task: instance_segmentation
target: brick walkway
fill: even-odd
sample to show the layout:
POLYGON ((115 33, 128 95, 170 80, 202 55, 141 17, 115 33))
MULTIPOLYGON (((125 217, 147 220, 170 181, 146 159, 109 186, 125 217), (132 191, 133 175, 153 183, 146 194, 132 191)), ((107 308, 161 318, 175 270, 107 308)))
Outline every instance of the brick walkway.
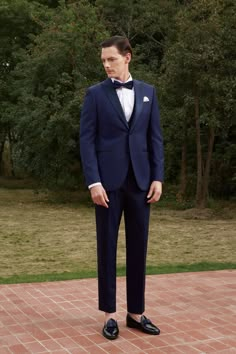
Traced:
POLYGON ((23 354, 28 353, 52 353, 57 354, 70 353, 74 354, 87 353, 99 354, 104 353, 154 353, 158 354, 167 353, 220 353, 225 354, 236 353, 236 271, 219 271, 148 276, 146 298, 147 305, 146 313, 161 329, 161 336, 149 336, 127 328, 124 321, 126 313, 125 298, 125 278, 118 278, 118 318, 120 330, 120 337, 114 341, 108 341, 100 334, 103 321, 103 314, 97 310, 97 281, 92 279, 45 283, 6 285, 0 285, 0 354, 11 353, 23 354))

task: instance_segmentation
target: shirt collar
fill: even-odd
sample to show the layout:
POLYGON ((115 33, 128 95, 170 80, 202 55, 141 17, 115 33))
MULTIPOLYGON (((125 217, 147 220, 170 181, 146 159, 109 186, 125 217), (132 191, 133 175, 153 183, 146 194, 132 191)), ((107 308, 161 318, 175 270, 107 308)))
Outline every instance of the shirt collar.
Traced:
MULTIPOLYGON (((128 80, 124 82, 125 83, 133 80, 131 74, 129 74, 129 76, 128 80)), ((111 78, 111 80, 112 82, 117 81, 123 83, 122 81, 119 80, 115 78, 111 78)))

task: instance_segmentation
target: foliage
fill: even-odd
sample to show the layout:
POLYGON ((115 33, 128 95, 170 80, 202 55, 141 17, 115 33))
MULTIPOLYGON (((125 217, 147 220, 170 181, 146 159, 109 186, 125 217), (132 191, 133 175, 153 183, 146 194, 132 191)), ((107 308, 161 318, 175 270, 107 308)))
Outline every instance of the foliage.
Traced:
POLYGON ((62 4, 53 11, 49 11, 48 19, 43 24, 43 31, 38 35, 33 37, 33 41, 26 49, 18 54, 19 62, 11 76, 11 98, 14 103, 8 106, 5 114, 12 118, 17 135, 14 150, 16 166, 20 165, 25 171, 49 184, 69 186, 78 183, 79 168, 77 161, 77 135, 79 127, 79 115, 81 103, 86 89, 93 81, 95 76, 99 79, 101 72, 99 68, 98 44, 105 35, 103 26, 98 23, 94 8, 84 1, 74 5, 66 6, 62 4))
MULTIPOLYGON (((174 179, 174 171, 180 169, 180 164, 176 165, 176 156, 180 161, 181 149, 184 142, 188 147, 188 160, 190 160, 190 172, 197 168, 192 158, 196 155, 197 148, 193 149, 196 113, 195 109, 196 97, 199 101, 199 119, 201 139, 202 167, 201 173, 203 177, 206 166, 206 159, 209 146, 209 130, 213 129, 216 141, 226 141, 232 127, 236 104, 235 90, 236 86, 235 75, 235 61, 231 59, 236 57, 235 28, 234 20, 236 10, 235 3, 231 1, 222 2, 213 0, 209 1, 202 0, 200 1, 192 1, 191 5, 181 8, 176 17, 177 38, 170 42, 165 53, 162 68, 161 83, 163 103, 163 121, 167 143, 167 150, 168 156, 172 162, 168 164, 167 173, 169 178, 174 179)), ((213 159, 219 157, 213 151, 213 159)), ((229 173, 228 179, 227 184, 232 177, 229 173)))
POLYGON ((0 2, 0 37, 1 41, 0 56, 0 125, 0 173, 1 171, 1 160, 5 141, 13 139, 15 134, 14 125, 14 120, 12 114, 11 106, 15 101, 11 94, 10 74, 15 68, 19 60, 19 52, 30 44, 32 36, 39 34, 42 28, 42 20, 48 16, 42 11, 42 7, 38 4, 29 3, 25 0, 12 0, 10 3, 6 1, 2 0, 0 2))
POLYGON ((185 200, 196 194, 196 200, 200 197, 206 201, 209 196, 230 197, 235 190, 235 170, 233 165, 236 153, 233 143, 235 138, 236 82, 236 28, 235 24, 236 4, 233 0, 196 0, 186 1, 164 0, 129 0, 125 1, 105 0, 14 0, 10 1, 0 0, 0 37, 2 45, 0 53, 0 167, 5 142, 9 140, 14 173, 18 176, 24 174, 31 176, 50 186, 77 187, 82 175, 77 145, 79 124, 80 107, 87 87, 105 78, 100 60, 99 43, 111 34, 123 34, 129 37, 134 50, 134 57, 131 64, 132 75, 138 79, 144 80, 156 86, 160 103, 165 142, 166 170, 166 181, 175 185, 180 183, 180 192, 176 194, 185 200))

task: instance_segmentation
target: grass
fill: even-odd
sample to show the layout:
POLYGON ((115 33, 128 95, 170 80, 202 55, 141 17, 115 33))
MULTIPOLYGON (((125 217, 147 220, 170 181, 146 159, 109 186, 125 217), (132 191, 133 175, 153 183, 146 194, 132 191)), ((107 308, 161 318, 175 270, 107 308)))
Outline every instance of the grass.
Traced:
MULTIPOLYGON (((71 272, 66 273, 42 274, 33 274, 16 275, 6 278, 0 278, 0 284, 11 284, 24 283, 43 282, 47 282, 69 280, 89 278, 94 278, 98 275, 95 270, 85 271, 71 272)), ((147 271, 145 272, 149 275, 179 273, 185 272, 212 271, 230 269, 236 269, 236 263, 211 263, 203 262, 201 263, 192 264, 188 265, 182 264, 178 264, 170 265, 172 264, 167 264, 156 266, 147 266, 147 271)), ((125 267, 118 267, 117 272, 117 276, 125 276, 126 272, 125 267)))
MULTIPOLYGON (((36 193, 28 189, 14 189, 0 188, 0 283, 11 283, 73 279, 96 276, 96 242, 94 212, 91 203, 85 203, 88 193, 64 193, 63 198, 51 193, 36 193)), ((236 268, 234 248, 235 250, 236 204, 217 206, 216 210, 208 209, 201 211, 195 209, 179 210, 171 210, 159 205, 153 207, 151 215, 149 244, 147 262, 147 273, 150 274, 205 270, 232 269, 236 268)), ((122 221, 119 238, 118 253, 118 275, 125 275, 125 245, 124 226, 122 221)))

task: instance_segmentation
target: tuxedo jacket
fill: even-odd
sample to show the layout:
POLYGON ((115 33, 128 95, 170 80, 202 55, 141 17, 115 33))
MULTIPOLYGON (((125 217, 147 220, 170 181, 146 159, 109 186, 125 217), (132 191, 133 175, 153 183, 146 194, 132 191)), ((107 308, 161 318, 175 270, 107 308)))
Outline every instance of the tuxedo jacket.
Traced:
POLYGON ((106 191, 110 191, 115 190, 121 187, 127 175, 130 163, 132 163, 134 174, 139 188, 144 191, 149 189, 151 181, 163 181, 163 143, 157 99, 154 87, 138 80, 134 80, 135 104, 130 126, 126 119, 116 91, 110 78, 106 80, 89 88, 86 95, 82 109, 80 124, 80 151, 86 183, 89 185, 97 182, 101 182, 106 191))

